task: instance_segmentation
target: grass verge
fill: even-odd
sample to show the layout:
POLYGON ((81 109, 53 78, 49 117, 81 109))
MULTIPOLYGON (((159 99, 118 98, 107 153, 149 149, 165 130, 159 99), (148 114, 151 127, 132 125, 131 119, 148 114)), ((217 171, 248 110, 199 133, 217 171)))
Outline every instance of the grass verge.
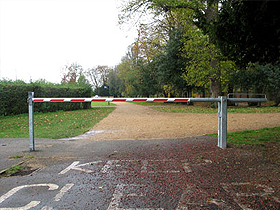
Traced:
POLYGON ((91 105, 92 107, 97 106, 116 106, 116 104, 109 102, 91 102, 91 105))
MULTIPOLYGON (((249 130, 243 131, 231 132, 227 133, 227 143, 236 145, 240 146, 245 145, 256 145, 268 143, 280 143, 280 127, 275 127, 273 128, 266 128, 255 130, 249 130)), ((217 134, 208 134, 211 136, 217 137, 217 134)))
MULTIPOLYGON (((257 152, 261 153, 264 158, 268 160, 274 164, 280 164, 280 155, 279 157, 280 149, 280 127, 275 127, 273 128, 266 128, 255 130, 240 131, 236 132, 231 132, 227 134, 227 142, 230 147, 236 147, 255 152, 257 152)), ((217 134, 208 134, 211 136, 217 137, 217 134)))
POLYGON ((6 171, 5 173, 8 174, 14 174, 18 172, 23 170, 23 169, 20 165, 16 165, 14 166, 13 166, 7 170, 6 171))
MULTIPOLYGON (((36 138, 46 138, 55 139, 71 137, 79 135, 87 131, 94 125, 105 117, 115 109, 114 107, 104 107, 100 108, 94 108, 85 110, 69 111, 64 111, 45 113, 34 113, 34 129, 36 138)), ((29 134, 28 123, 28 117, 27 113, 22 115, 0 117, 0 138, 28 138, 29 134)))
MULTIPOLYGON (((190 105, 179 103, 173 103, 153 102, 131 102, 133 103, 145 106, 148 106, 153 109, 159 111, 163 112, 180 113, 217 113, 219 109, 210 107, 210 105, 206 103, 203 103, 203 105, 190 105)), ((280 107, 263 106, 261 107, 243 107, 241 106, 237 107, 233 107, 229 106, 227 110, 229 114, 230 113, 280 113, 280 107)))

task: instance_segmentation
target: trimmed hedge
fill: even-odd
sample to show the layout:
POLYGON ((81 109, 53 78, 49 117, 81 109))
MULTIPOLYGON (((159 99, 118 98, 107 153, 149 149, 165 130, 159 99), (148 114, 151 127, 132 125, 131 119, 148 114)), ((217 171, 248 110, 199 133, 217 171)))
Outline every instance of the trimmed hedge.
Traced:
MULTIPOLYGON (((60 85, 49 84, 45 84, 31 83, 31 84, 11 82, 0 82, 0 116, 18 115, 19 114, 28 113, 28 105, 27 100, 28 96, 28 92, 34 92, 34 97, 39 98, 48 98, 55 97, 53 98, 74 97, 78 98, 81 97, 92 97, 92 91, 89 86, 79 87, 76 86, 72 87, 70 86, 68 87, 60 85)), ((71 110, 83 109, 87 109, 91 107, 91 103, 83 102, 61 103, 58 102, 54 103, 34 103, 34 112, 54 112, 60 110, 68 111, 71 110)))

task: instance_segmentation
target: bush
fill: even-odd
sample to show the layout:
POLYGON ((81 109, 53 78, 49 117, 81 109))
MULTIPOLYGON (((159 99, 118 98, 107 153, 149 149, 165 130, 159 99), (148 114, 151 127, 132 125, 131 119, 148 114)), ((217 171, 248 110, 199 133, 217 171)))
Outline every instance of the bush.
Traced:
MULTIPOLYGON (((32 83, 28 84, 21 81, 17 81, 13 82, 9 81, 0 81, 0 115, 4 116, 21 114, 28 113, 28 103, 27 105, 28 92, 34 92, 34 97, 39 98, 56 98, 77 97, 75 98, 84 97, 92 97, 92 92, 90 86, 82 86, 64 85, 60 85, 49 83, 43 83, 45 84, 37 83, 32 83)), ((83 103, 76 102, 74 103, 56 103, 34 103, 34 112, 54 112, 59 110, 70 111, 68 110, 86 109, 90 108, 90 102, 88 103, 83 102, 83 103)))

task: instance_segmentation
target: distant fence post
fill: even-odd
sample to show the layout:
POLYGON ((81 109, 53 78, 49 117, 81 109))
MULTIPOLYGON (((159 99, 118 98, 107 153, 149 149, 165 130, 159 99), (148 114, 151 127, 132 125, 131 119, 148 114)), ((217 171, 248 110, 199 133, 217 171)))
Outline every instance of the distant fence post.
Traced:
POLYGON ((218 147, 222 148, 222 149, 226 148, 227 144, 227 97, 225 96, 219 96, 220 101, 218 103, 218 147))
POLYGON ((29 147, 30 151, 35 151, 34 134, 34 115, 33 104, 34 92, 28 92, 28 100, 29 116, 29 147))

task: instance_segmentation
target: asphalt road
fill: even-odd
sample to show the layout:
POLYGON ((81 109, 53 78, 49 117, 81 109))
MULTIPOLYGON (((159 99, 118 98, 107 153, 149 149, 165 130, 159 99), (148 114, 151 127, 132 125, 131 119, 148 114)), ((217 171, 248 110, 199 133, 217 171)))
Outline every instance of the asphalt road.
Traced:
MULTIPOLYGON (((106 210, 175 209, 240 209, 244 210, 257 209, 280 209, 279 167, 265 161, 257 154, 234 148, 221 149, 216 146, 217 139, 210 137, 200 136, 195 138, 156 140, 143 140, 107 141, 93 142, 80 140, 74 141, 36 140, 37 151, 30 153, 26 150, 22 151, 25 156, 30 155, 35 157, 25 160, 25 164, 39 169, 28 175, 22 176, 14 176, 0 179, 0 210, 29 209, 38 209, 42 210, 55 209, 91 209, 106 210)), ((17 145, 23 144, 21 139, 17 145)), ((0 143, 5 144, 3 139, 0 143)))

